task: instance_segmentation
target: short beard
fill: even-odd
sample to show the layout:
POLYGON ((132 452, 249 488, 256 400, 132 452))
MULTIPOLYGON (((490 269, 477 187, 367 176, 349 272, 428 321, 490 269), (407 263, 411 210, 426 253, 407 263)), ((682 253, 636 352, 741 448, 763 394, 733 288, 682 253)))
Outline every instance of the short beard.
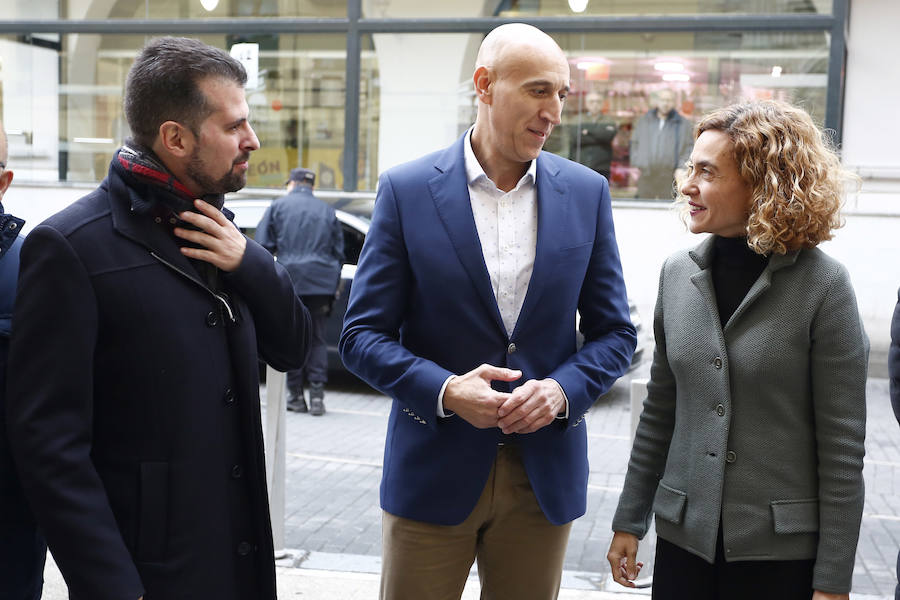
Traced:
MULTIPOLYGON (((233 169, 217 180, 207 174, 204 170, 204 165, 198 155, 197 149, 195 149, 187 166, 186 173, 199 187, 203 191, 203 195, 223 194, 240 190, 246 185, 246 172, 243 171, 235 173, 233 169)), ((249 156, 245 156, 237 160, 234 164, 248 160, 249 156)))

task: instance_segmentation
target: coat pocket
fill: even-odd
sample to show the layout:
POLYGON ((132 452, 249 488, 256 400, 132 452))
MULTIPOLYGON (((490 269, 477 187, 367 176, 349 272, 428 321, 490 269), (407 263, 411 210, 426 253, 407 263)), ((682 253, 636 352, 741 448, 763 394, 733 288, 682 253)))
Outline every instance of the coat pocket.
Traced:
POLYGON ((165 553, 167 530, 168 479, 168 464, 164 462, 142 462, 140 466, 140 503, 136 555, 136 560, 142 562, 159 562, 163 560, 165 553))
POLYGON ((818 499, 787 500, 776 500, 771 502, 775 534, 813 533, 819 531, 819 510, 818 499))
POLYGON ((657 517, 679 525, 682 521, 687 499, 686 493, 670 487, 661 482, 656 492, 653 504, 653 511, 657 517))

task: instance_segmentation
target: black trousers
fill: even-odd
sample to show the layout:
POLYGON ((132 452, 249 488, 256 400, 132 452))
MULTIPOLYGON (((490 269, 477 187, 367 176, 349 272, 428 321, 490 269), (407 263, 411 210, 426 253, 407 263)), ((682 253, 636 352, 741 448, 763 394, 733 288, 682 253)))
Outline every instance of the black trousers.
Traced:
POLYGON ((653 577, 652 600, 810 600, 813 594, 812 581, 815 560, 738 561, 726 563, 720 528, 717 543, 715 563, 711 564, 699 557, 658 537, 653 577))
POLYGON ((44 569, 47 549, 46 544, 33 523, 14 524, 7 522, 0 522, 0 583, 0 599, 39 600, 42 594, 44 569))
POLYGON ((312 325, 310 354, 306 364, 300 369, 287 371, 287 389, 293 393, 301 393, 307 383, 327 383, 328 367, 327 343, 325 337, 326 323, 335 297, 323 295, 300 296, 310 313, 312 325))

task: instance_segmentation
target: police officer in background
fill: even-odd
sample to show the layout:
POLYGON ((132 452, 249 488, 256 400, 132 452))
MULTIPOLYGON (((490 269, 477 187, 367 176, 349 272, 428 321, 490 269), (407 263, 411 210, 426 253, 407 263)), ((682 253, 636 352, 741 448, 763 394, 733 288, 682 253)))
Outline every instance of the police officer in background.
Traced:
POLYGON ((304 368, 290 371, 287 375, 288 399, 287 410, 320 416, 325 413, 324 398, 324 387, 327 380, 327 345, 325 339, 325 327, 340 284, 343 259, 343 233, 334 208, 313 196, 315 172, 304 168, 291 169, 287 185, 287 194, 275 200, 263 215, 256 232, 256 241, 278 257, 278 261, 289 271, 295 292, 309 309, 313 322, 310 358, 304 368), (309 386, 309 409, 304 398, 304 384, 309 386))
POLYGON ((613 152, 612 143, 618 131, 617 123, 602 113, 603 98, 600 93, 593 91, 586 94, 585 103, 586 112, 582 120, 576 127, 576 135, 572 136, 569 158, 589 167, 609 179, 613 152))

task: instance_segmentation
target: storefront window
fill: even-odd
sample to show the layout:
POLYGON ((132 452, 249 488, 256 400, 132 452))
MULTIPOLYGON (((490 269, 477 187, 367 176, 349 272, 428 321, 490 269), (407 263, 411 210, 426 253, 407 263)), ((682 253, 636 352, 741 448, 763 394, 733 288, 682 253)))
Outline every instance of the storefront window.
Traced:
POLYGON ((65 19, 175 19, 301 17, 341 18, 347 17, 346 2, 313 0, 120 0, 114 2, 91 0, 71 0, 65 4, 65 19))
POLYGON ((504 0, 455 0, 451 2, 424 2, 420 0, 362 0, 362 11, 365 18, 456 18, 487 17, 494 16, 499 7, 503 5, 504 0))
POLYGON ((347 3, 343 1, 319 0, 71 0, 61 3, 57 0, 43 0, 39 2, 30 2, 26 0, 8 0, 11 6, 4 5, 4 19, 22 20, 45 19, 170 19, 247 18, 347 18, 347 3))
POLYGON ((832 0, 509 0, 503 3, 501 16, 512 17, 517 15, 530 16, 572 16, 576 14, 598 16, 650 16, 692 14, 706 15, 729 14, 786 14, 795 13, 818 14, 832 14, 832 0))
POLYGON ((381 96, 380 73, 372 36, 366 34, 362 39, 359 108, 360 112, 359 123, 358 160, 358 190, 375 190, 379 172, 378 166, 381 96))
MULTIPOLYGON (((474 60, 485 31, 473 20, 467 33, 415 33, 416 18, 574 15, 568 0, 467 0, 436 6, 414 0, 361 0, 364 18, 410 19, 407 31, 360 34, 359 93, 347 98, 347 33, 261 33, 239 28, 240 19, 307 17, 347 18, 347 3, 318 0, 78 0, 44 3, 14 1, 12 19, 56 19, 61 11, 70 19, 220 19, 226 33, 187 35, 238 54, 251 71, 247 91, 252 123, 263 145, 251 162, 247 187, 281 189, 291 167, 304 166, 316 170, 319 190, 343 190, 347 156, 356 157, 355 190, 374 191, 379 174, 393 166, 449 145, 474 122, 476 107, 471 78, 474 60), (346 149, 345 122, 359 122, 355 138, 346 149)), ((705 112, 745 98, 781 98, 805 107, 822 126, 825 120, 830 45, 828 31, 714 31, 702 31, 704 15, 830 14, 832 0, 582 0, 585 15, 697 15, 697 32, 660 31, 658 18, 652 31, 625 33, 553 33, 571 63, 572 89, 561 121, 544 148, 608 175, 614 197, 670 200, 672 175, 690 152, 692 128, 705 112)), ((23 33, 0 37, 0 107, 19 181, 99 182, 105 175, 113 152, 129 134, 121 106, 125 79, 136 54, 152 35, 113 33, 23 33)))
POLYGON ((58 52, 54 47, 54 42, 42 39, 25 40, 17 36, 0 36, 0 114, 7 134, 9 146, 8 150, 10 167, 14 169, 17 179, 28 181, 58 181, 57 161, 59 144, 60 124, 57 118, 61 100, 58 82, 58 52))
MULTIPOLYGON (((136 55, 148 38, 140 35, 71 35, 60 36, 55 48, 45 41, 28 43, 14 37, 0 38, 0 106, 5 126, 10 133, 10 153, 17 157, 17 177, 27 180, 98 182, 106 175, 113 152, 129 134, 122 107, 125 79, 136 55)), ((290 169, 300 165, 316 169, 321 189, 340 189, 342 185, 342 156, 344 144, 346 37, 338 34, 246 36, 218 35, 197 36, 205 43, 229 50, 242 43, 254 48, 255 63, 251 68, 247 91, 252 123, 263 147, 253 155, 247 186, 282 188, 290 169)), ((372 50, 363 50, 363 70, 371 75, 363 81, 360 103, 364 117, 361 133, 360 171, 368 177, 361 185, 374 188, 375 168, 370 162, 377 159, 377 97, 371 98, 375 68, 372 50)))
POLYGON ((671 200, 673 170, 682 166, 690 153, 693 125, 708 111, 744 99, 779 98, 805 107, 821 125, 824 120, 827 80, 828 46, 824 33, 702 33, 690 34, 555 35, 569 57, 572 76, 572 91, 567 101, 562 124, 556 128, 544 148, 595 169, 608 177, 614 197, 671 200))
POLYGON ((322 189, 339 189, 342 184, 341 166, 344 141, 346 38, 341 35, 276 35, 230 38, 224 47, 230 48, 236 43, 259 44, 258 75, 256 85, 248 84, 247 95, 251 110, 251 122, 260 138, 261 148, 252 156, 248 178, 248 187, 282 188, 292 167, 303 166, 312 169, 317 173, 317 186, 322 189))

